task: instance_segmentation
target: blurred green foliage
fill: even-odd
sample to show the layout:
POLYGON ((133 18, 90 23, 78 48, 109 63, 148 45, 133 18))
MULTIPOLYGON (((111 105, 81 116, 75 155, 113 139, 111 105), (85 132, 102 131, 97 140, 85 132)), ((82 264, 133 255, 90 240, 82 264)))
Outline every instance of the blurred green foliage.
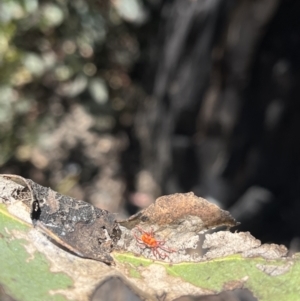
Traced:
MULTIPOLYGON (((139 56, 139 45, 130 23, 141 24, 147 17, 140 2, 136 0, 112 2, 108 1, 58 0, 47 1, 29 0, 1 0, 0 5, 0 160, 1 172, 12 172, 30 175, 30 170, 13 168, 22 162, 27 168, 33 164, 38 169, 49 169, 49 162, 37 164, 33 149, 37 147, 42 151, 49 149, 49 138, 75 106, 80 106, 88 117, 92 118, 93 130, 98 133, 111 133, 120 121, 126 126, 132 121, 127 111, 136 92, 129 75, 130 70, 139 56)), ((66 154, 60 158, 67 158, 71 149, 65 148, 66 154)), ((77 121, 79 128, 84 120, 77 121)))

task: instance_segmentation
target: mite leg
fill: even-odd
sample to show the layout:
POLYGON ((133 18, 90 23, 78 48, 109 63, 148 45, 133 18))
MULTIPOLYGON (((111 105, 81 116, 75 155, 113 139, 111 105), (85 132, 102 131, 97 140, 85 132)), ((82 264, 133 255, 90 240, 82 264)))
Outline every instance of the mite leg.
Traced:
POLYGON ((144 231, 140 226, 136 226, 136 227, 141 233, 145 234, 149 234, 149 232, 144 231))
POLYGON ((163 250, 168 252, 170 253, 175 252, 177 251, 173 249, 165 246, 164 247, 165 241, 157 241, 158 243, 158 247, 163 250))
POLYGON ((158 247, 154 247, 156 248, 153 248, 153 254, 155 249, 155 251, 156 255, 155 255, 157 259, 157 254, 159 257, 160 258, 164 260, 165 258, 169 258, 170 257, 166 254, 162 254, 164 253, 159 252, 158 247))

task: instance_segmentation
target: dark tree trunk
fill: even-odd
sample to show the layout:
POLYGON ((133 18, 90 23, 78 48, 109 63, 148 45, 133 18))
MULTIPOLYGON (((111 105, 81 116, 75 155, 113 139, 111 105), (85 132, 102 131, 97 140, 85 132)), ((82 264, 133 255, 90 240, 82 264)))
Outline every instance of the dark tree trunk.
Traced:
POLYGON ((253 230, 260 238, 271 239, 287 243, 300 231, 295 229, 291 234, 289 227, 295 226, 300 229, 298 221, 289 219, 282 215, 292 217, 294 209, 300 210, 299 198, 300 166, 300 140, 298 132, 300 128, 299 82, 300 40, 300 27, 299 23, 300 5, 299 1, 286 1, 272 0, 252 1, 248 0, 240 1, 230 0, 177 1, 166 2, 162 11, 162 20, 159 35, 159 52, 154 63, 156 67, 154 77, 152 97, 138 115, 136 127, 142 147, 143 168, 149 171, 163 194, 190 191, 214 201, 232 210, 247 230, 253 230))

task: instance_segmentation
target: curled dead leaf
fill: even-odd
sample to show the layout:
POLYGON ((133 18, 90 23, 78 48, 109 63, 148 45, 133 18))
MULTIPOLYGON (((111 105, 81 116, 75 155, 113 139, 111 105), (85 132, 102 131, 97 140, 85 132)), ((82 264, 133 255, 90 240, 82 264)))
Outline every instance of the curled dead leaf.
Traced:
POLYGON ((216 205, 207 201, 203 198, 195 196, 193 192, 188 193, 178 193, 160 197, 151 205, 145 209, 127 219, 128 220, 118 221, 123 226, 129 229, 133 228, 137 225, 146 225, 151 226, 156 225, 160 228, 169 227, 175 225, 177 229, 177 231, 184 230, 185 225, 197 233, 205 229, 211 229, 220 226, 232 227, 238 225, 238 224, 228 211, 224 211, 216 205))
POLYGON ((113 213, 97 208, 86 202, 62 195, 50 189, 37 184, 31 180, 13 175, 1 175, 0 180, 0 191, 2 191, 2 202, 6 204, 11 213, 41 229, 45 234, 53 240, 70 251, 82 257, 90 258, 108 263, 113 263, 113 259, 109 253, 115 248, 117 242, 120 237, 120 230, 113 213))

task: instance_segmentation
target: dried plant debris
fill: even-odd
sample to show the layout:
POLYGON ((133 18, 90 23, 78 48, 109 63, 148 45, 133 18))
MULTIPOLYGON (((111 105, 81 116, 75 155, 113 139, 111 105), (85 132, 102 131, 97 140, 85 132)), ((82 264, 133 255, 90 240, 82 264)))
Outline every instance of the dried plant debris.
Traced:
POLYGON ((4 203, 7 207, 9 212, 20 219, 29 224, 32 224, 31 216, 32 206, 32 192, 31 188, 27 184, 26 180, 20 176, 10 175, 0 175, 0 203, 4 203))
POLYGON ((261 245, 261 241, 255 238, 248 232, 232 233, 228 231, 221 231, 211 234, 205 234, 205 240, 203 244, 203 248, 209 249, 205 255, 204 255, 203 259, 207 260, 224 257, 230 255, 241 253, 243 257, 262 257, 269 260, 273 260, 287 256, 288 251, 286 247, 282 245, 270 244, 265 244, 261 245))
POLYGON ((178 193, 160 197, 151 205, 145 209, 125 220, 119 223, 129 229, 133 228, 137 225, 144 225, 153 226, 155 223, 159 228, 168 227, 176 227, 178 232, 185 232, 187 228, 188 228, 197 233, 205 229, 211 229, 220 226, 225 226, 232 227, 238 224, 228 211, 224 211, 217 206, 200 197, 195 196, 193 192, 188 193, 178 193))
POLYGON ((141 254, 149 258, 168 261, 175 263, 184 261, 199 260, 199 255, 193 252, 193 257, 186 252, 187 249, 195 249, 199 241, 198 234, 220 226, 232 227, 238 225, 234 218, 226 211, 200 197, 195 196, 192 192, 183 194, 179 193, 160 197, 149 207, 125 220, 119 222, 122 232, 122 237, 118 244, 119 248, 127 250, 137 254, 141 254))
POLYGON ((245 252, 252 249, 260 246, 261 242, 253 237, 250 233, 243 233, 245 232, 237 233, 232 233, 228 231, 222 231, 211 234, 205 235, 205 239, 202 247, 205 249, 209 249, 205 255, 206 259, 210 259, 227 256, 233 254, 245 252))
POLYGON ((6 204, 9 212, 40 229, 57 243, 72 252, 82 257, 90 258, 108 263, 113 263, 113 259, 110 253, 114 250, 132 252, 137 255, 141 255, 151 259, 175 263, 184 262, 198 262, 240 253, 245 257, 262 257, 266 259, 275 259, 285 256, 287 252, 286 247, 273 244, 262 244, 249 233, 232 233, 228 231, 223 231, 205 235, 205 239, 202 248, 207 249, 207 253, 203 255, 189 249, 196 249, 199 243, 199 234, 219 226, 232 227, 238 224, 228 212, 191 193, 181 194, 175 194, 158 198, 155 203, 144 210, 126 220, 117 222, 114 215, 104 210, 96 208, 88 203, 62 195, 50 189, 39 185, 30 180, 14 175, 1 175, 0 180, 0 201, 6 204))
POLYGON ((12 214, 16 205, 21 203, 25 210, 22 219, 28 222, 31 218, 33 224, 40 229, 56 242, 72 252, 82 257, 90 258, 108 263, 113 263, 113 259, 109 253, 115 248, 117 242, 120 237, 120 230, 113 214, 99 208, 97 208, 88 203, 62 195, 48 188, 39 185, 30 180, 18 176, 10 175, 2 175, 0 179, 1 184, 0 189, 0 194, 2 190, 2 201, 8 205, 8 209, 12 214))
POLYGON ((257 264, 256 267, 263 272, 270 276, 277 276, 285 274, 289 272, 294 263, 291 260, 284 265, 273 265, 257 264))

